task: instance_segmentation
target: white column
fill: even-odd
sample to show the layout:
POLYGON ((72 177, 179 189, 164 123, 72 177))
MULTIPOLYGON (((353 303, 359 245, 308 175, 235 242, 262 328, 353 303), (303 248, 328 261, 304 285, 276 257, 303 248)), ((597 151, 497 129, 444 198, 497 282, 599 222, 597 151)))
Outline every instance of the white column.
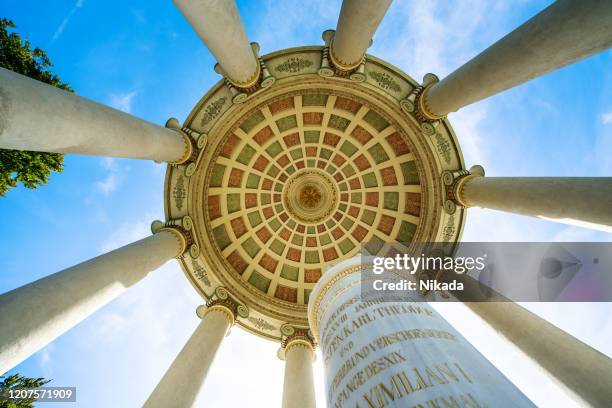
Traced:
POLYGON ((361 265, 359 257, 336 264, 327 271, 315 286, 310 297, 308 311, 311 328, 319 344, 325 367, 327 407, 408 407, 417 406, 438 407, 478 406, 531 407, 535 406, 520 391, 440 315, 425 302, 414 300, 405 302, 374 300, 365 302, 361 300, 361 265))
POLYGON ((169 260, 181 254, 185 246, 182 236, 173 230, 165 229, 151 236, 13 290, 0 296, 0 372, 6 372, 105 305, 169 260))
POLYGON ((187 159, 190 148, 180 133, 159 126, 52 86, 2 68, 0 68, 0 148, 117 157, 135 158, 169 162, 179 162, 187 159))
POLYGON ((449 284, 454 279, 464 284, 464 290, 454 292, 452 296, 461 301, 486 323, 506 339, 511 347, 516 348, 541 368, 548 377, 554 381, 581 406, 608 406, 607 402, 612 400, 612 390, 609 386, 612 369, 612 359, 598 351, 521 306, 494 292, 492 299, 484 296, 479 282, 466 275, 444 274, 440 278, 449 284))
POLYGON ((498 93, 602 51, 612 46, 612 2, 608 0, 559 0, 554 3, 426 91, 424 95, 424 106, 431 116, 443 116, 460 108, 498 93))
POLYGON ((514 347, 518 347, 523 353, 546 371, 550 377, 554 380, 580 404, 586 406, 603 407, 608 406, 612 400, 612 388, 610 384, 612 373, 612 359, 594 349, 543 319, 512 302, 465 302, 466 305, 488 324, 509 341, 514 347))
POLYGON ((477 177, 470 176, 459 182, 456 197, 460 203, 468 207, 481 207, 541 218, 554 221, 612 232, 612 178, 604 177, 598 178, 576 177, 572 178, 558 177, 477 177))
POLYGON ((282 408, 316 408, 316 403, 313 370, 313 362, 315 355, 314 346, 310 340, 296 338, 288 341, 285 346, 281 351, 282 357, 285 361, 285 368, 283 390, 282 408))
POLYGON ((172 0, 216 59, 231 82, 242 88, 248 88, 257 82, 260 72, 260 67, 245 33, 235 2, 231 0, 172 0))
POLYGON ((361 62, 376 30, 391 3, 392 0, 343 0, 340 14, 332 44, 330 47, 330 54, 335 65, 339 68, 349 70, 357 67, 361 62))
POLYGON ((199 392, 203 385, 212 363, 223 339, 234 322, 235 318, 234 312, 228 307, 218 304, 209 307, 202 313, 198 312, 202 320, 143 406, 147 408, 192 407, 197 398, 199 392))

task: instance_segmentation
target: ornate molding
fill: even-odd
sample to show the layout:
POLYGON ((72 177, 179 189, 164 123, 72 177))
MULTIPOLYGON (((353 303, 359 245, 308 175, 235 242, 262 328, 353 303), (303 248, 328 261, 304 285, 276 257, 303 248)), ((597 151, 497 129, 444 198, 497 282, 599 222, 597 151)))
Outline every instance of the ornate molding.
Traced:
POLYGON ((253 324, 256 327, 261 330, 272 331, 276 329, 276 326, 273 325, 266 320, 260 317, 257 317, 249 316, 247 320, 253 324))
POLYGON ((412 114, 420 124, 423 133, 429 136, 432 136, 436 134, 436 128, 445 117, 446 116, 438 116, 431 112, 426 102, 426 97, 430 88, 440 81, 435 74, 429 73, 424 76, 424 77, 421 85, 415 87, 409 95, 404 99, 400 101, 400 106, 403 111, 408 114, 412 114))
POLYGON ((192 264, 194 276, 199 280, 206 286, 211 286, 211 281, 209 277, 208 272, 205 267, 200 264, 196 259, 192 259, 192 264))
POLYGON ((224 82, 229 89, 232 96, 232 103, 237 104, 244 102, 250 95, 259 90, 267 88, 271 86, 275 83, 276 79, 269 71, 262 57, 259 56, 260 47, 258 43, 252 42, 251 47, 257 63, 256 70, 252 77, 243 82, 238 82, 229 78, 221 66, 217 63, 214 68, 215 72, 216 72, 224 77, 224 82))
POLYGON ((392 76, 384 72, 370 71, 369 75, 378 85, 381 89, 390 90, 396 92, 401 92, 401 87, 392 76))
POLYGON ((183 174, 178 174, 176 182, 174 186, 173 186, 171 195, 173 199, 174 198, 176 206, 178 210, 182 210, 184 202, 188 195, 187 190, 185 186, 185 178, 183 174))
POLYGON ((201 119, 200 123, 201 127, 206 125, 215 119, 219 116, 226 101, 226 97, 223 96, 213 101, 205 108, 205 112, 201 119))
POLYGON ((333 54, 333 38, 336 30, 327 30, 323 32, 322 37, 325 42, 325 46, 322 52, 322 57, 321 66, 318 71, 319 76, 326 78, 336 76, 342 78, 347 78, 355 82, 363 82, 366 80, 365 71, 366 55, 364 54, 360 62, 351 65, 341 61, 333 54))
POLYGON ((446 190, 446 198, 443 206, 445 211, 449 214, 455 214, 457 204, 465 209, 469 207, 463 197, 463 189, 466 183, 470 180, 477 177, 483 177, 485 174, 484 168, 479 165, 474 165, 469 170, 461 169, 454 171, 444 171, 442 174, 442 181, 446 190))
POLYGON ((314 63, 308 59, 297 57, 292 57, 275 67, 275 71, 282 72, 297 73, 306 68, 310 67, 314 63))
POLYGON ((443 228, 442 237, 444 242, 448 242, 456 235, 455 216, 456 215, 451 215, 449 216, 447 221, 443 228))

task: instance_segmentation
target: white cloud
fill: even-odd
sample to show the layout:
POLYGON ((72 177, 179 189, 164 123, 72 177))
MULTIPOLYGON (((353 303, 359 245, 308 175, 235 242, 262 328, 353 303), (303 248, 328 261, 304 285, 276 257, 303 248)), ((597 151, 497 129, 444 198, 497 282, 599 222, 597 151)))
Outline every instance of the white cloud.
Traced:
POLYGON ((64 31, 68 23, 78 9, 82 8, 83 4, 84 4, 84 0, 77 0, 74 6, 64 18, 54 33, 52 37, 52 43, 56 41, 60 37, 64 31))
MULTIPOLYGON (((427 72, 432 72, 442 78, 476 55, 486 47, 506 34, 509 28, 503 24, 497 24, 504 14, 495 9, 503 8, 502 2, 493 2, 485 0, 474 0, 458 3, 442 1, 419 1, 393 2, 374 37, 373 46, 369 49, 370 53, 390 62, 402 69, 419 82, 427 72)), ((459 140, 468 167, 474 164, 487 164, 488 160, 487 148, 492 144, 481 142, 490 139, 485 123, 490 110, 490 103, 486 100, 450 115, 450 119, 459 140)))
POLYGON ((317 44, 323 44, 321 37, 323 30, 335 28, 340 9, 340 2, 324 1, 268 1, 261 4, 262 16, 257 21, 257 29, 251 38, 259 43, 262 49, 262 54, 290 47, 317 44))
POLYGON ((50 367, 52 363, 52 352, 54 348, 54 344, 49 344, 49 345, 42 349, 40 353, 40 367, 44 370, 49 370, 50 367))
MULTIPOLYGON (((172 260, 150 274, 140 282, 128 289, 123 295, 103 308, 71 331, 68 342, 63 348, 70 357, 61 362, 57 359, 57 364, 70 371, 72 377, 80 374, 86 377, 79 381, 79 390, 83 389, 80 405, 86 406, 113 406, 121 395, 122 406, 141 406, 192 333, 198 322, 195 312, 196 307, 203 302, 184 277, 176 261, 172 260), (112 384, 113 394, 98 391, 99 384, 112 384), (113 372, 113 380, 108 379, 108 372, 113 372)), ((218 359, 213 369, 225 363, 218 359)), ((134 228, 140 231, 140 222, 134 228)), ((235 366, 241 363, 232 361, 235 366)))
POLYGON ((433 72, 442 77, 469 60, 484 48, 483 39, 492 43, 506 33, 504 25, 496 24, 500 17, 497 13, 491 13, 492 9, 499 7, 499 1, 474 0, 461 2, 433 1, 415 1, 393 2, 374 37, 374 43, 369 52, 391 62, 403 69, 419 81, 426 72, 433 72))
MULTIPOLYGON (((610 153, 612 150, 612 111, 601 114, 601 122, 603 126, 599 127, 596 139, 596 144, 594 147, 594 161, 597 165, 599 172, 599 176, 609 177, 612 172, 612 156, 610 153)), ((605 85, 602 89, 606 89, 605 85)), ((611 83, 609 80, 607 84, 611 83)))
POLYGON ((115 173, 112 172, 108 174, 108 175, 104 180, 100 181, 99 180, 96 184, 99 190, 103 193, 107 195, 114 191, 116 189, 117 185, 117 178, 115 173))
POLYGON ((150 212, 143 215, 142 219, 125 223, 116 227, 113 233, 109 235, 105 241, 100 246, 101 252, 107 252, 141 239, 151 234, 150 227, 151 222, 156 218, 150 212))
POLYGON ((101 160, 100 164, 107 172, 107 176, 102 180, 96 182, 96 189, 105 195, 108 195, 116 190, 122 179, 119 167, 115 158, 110 158, 106 157, 101 160))
POLYGON ((109 97, 109 105, 116 109, 123 111, 127 113, 131 113, 132 107, 133 98, 137 95, 137 91, 130 91, 132 92, 111 94, 109 97))
POLYGON ((488 139, 483 129, 488 110, 487 104, 476 104, 465 108, 457 112, 452 114, 450 119, 460 144, 466 164, 468 168, 475 164, 482 164, 488 162, 487 148, 491 144, 484 142, 488 139))

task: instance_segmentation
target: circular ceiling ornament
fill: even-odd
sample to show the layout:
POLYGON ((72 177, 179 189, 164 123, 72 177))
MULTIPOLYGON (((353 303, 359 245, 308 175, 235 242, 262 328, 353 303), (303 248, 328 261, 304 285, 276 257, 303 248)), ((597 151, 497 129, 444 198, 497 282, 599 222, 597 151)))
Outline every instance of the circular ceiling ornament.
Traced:
POLYGON ((289 216, 298 222, 307 225, 315 225, 326 221, 329 217, 333 215, 337 208, 339 199, 339 195, 336 183, 328 174, 316 169, 305 169, 298 172, 285 183, 282 194, 283 203, 289 216))
POLYGON ((180 262, 191 283, 207 299, 218 285, 227 288, 234 297, 249 308, 248 317, 237 322, 249 330, 263 336, 278 340, 282 324, 307 326, 306 306, 312 289, 327 267, 357 254, 362 243, 443 241, 453 243, 458 240, 464 221, 464 211, 458 208, 453 215, 444 212, 445 190, 441 177, 442 171, 462 168, 463 162, 454 134, 445 120, 431 137, 424 135, 417 121, 400 109, 400 101, 418 84, 398 70, 372 57, 366 63, 366 82, 357 83, 341 78, 323 78, 317 75, 322 47, 304 47, 276 52, 263 58, 277 80, 273 86, 253 94, 242 104, 232 104, 230 91, 220 82, 195 106, 183 128, 206 136, 206 145, 194 156, 195 171, 186 173, 186 165, 168 166, 165 207, 167 220, 189 215, 193 222, 192 235, 200 250, 197 256, 185 256, 180 262))

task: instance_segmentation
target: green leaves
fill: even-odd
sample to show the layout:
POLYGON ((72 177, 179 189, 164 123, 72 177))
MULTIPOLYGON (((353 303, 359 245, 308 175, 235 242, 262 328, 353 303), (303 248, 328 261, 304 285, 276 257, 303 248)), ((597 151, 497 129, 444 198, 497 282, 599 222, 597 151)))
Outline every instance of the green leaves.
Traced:
MULTIPOLYGON (((43 378, 31 378, 23 376, 19 374, 15 374, 5 377, 0 377, 0 379, 4 379, 0 383, 0 394, 6 390, 24 388, 31 389, 40 387, 50 382, 52 380, 47 380, 43 378)), ((5 400, 0 399, 0 408, 33 408, 33 399, 23 399, 9 402, 5 400)))
POLYGON ((47 183, 51 171, 61 172, 63 169, 63 155, 56 153, 49 153, 26 151, 0 149, 0 195, 5 195, 8 190, 17 186, 17 182, 21 182, 25 187, 33 189, 43 184, 47 183))
MULTIPOLYGON (((53 65, 45 52, 39 48, 32 49, 29 41, 23 40, 17 33, 8 31, 15 28, 15 23, 5 18, 0 18, 0 67, 2 67, 70 92, 74 91, 68 84, 61 81, 59 77, 48 70, 53 65)), ((19 182, 28 188, 35 188, 48 182, 51 171, 61 172, 63 168, 63 154, 0 149, 0 196, 4 196, 10 189, 16 187, 19 182)))
POLYGON ((11 21, 1 17, 0 22, 0 66, 13 71, 59 88, 73 92, 73 90, 68 84, 61 81, 59 77, 48 70, 52 64, 45 51, 38 48, 31 49, 30 41, 24 40, 15 32, 9 33, 8 28, 15 28, 15 24, 11 21))

